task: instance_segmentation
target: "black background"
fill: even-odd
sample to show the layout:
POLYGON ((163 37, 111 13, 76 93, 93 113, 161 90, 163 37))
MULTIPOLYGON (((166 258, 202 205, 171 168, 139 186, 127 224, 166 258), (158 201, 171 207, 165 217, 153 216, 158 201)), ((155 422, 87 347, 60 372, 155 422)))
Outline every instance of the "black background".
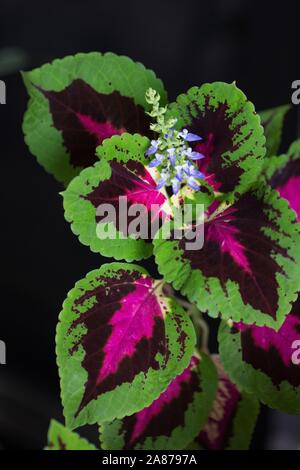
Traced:
MULTIPOLYGON (((208 81, 235 81, 259 110, 290 102, 292 80, 300 79, 298 43, 299 37, 300 3, 296 1, 277 2, 236 0, 190 1, 123 1, 67 0, 37 1, 0 0, 0 47, 19 47, 27 54, 26 68, 30 69, 55 58, 82 51, 111 51, 129 56, 153 69, 164 82, 171 101, 190 87, 208 81)), ((64 219, 58 183, 39 166, 24 144, 21 126, 27 98, 19 73, 12 73, 4 77, 7 87, 7 105, 0 106, 1 198, 1 301, 0 338, 7 343, 7 366, 0 366, 0 448, 39 448, 44 444, 49 419, 53 416, 60 418, 59 390, 54 350, 54 340, 57 317, 66 294, 75 282, 104 261, 79 243, 64 219)), ((253 447, 263 448, 271 445, 268 438, 279 418, 285 434, 285 445, 291 445, 288 434, 300 427, 299 421, 290 420, 285 416, 278 417, 264 410, 257 429, 253 447)), ((283 143, 283 149, 297 135, 297 108, 293 108, 287 120, 283 143)))

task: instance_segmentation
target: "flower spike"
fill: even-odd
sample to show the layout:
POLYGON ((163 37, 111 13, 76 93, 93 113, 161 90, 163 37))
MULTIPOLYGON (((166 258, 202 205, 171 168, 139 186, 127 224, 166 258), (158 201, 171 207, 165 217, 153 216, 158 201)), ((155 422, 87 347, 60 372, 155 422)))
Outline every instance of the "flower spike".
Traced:
POLYGON ((159 134, 159 139, 151 141, 151 145, 146 152, 147 157, 155 154, 155 158, 149 163, 149 168, 157 168, 161 176, 157 184, 157 190, 165 186, 172 188, 173 194, 177 194, 180 190, 182 185, 187 185, 192 189, 199 190, 200 186, 195 179, 203 179, 205 176, 197 168, 193 162, 203 159, 205 156, 201 153, 192 150, 188 143, 203 140, 200 136, 189 132, 186 128, 179 131, 173 128, 177 119, 166 119, 165 114, 168 108, 159 106, 160 96, 155 90, 149 89, 146 93, 146 101, 152 105, 152 111, 147 113, 157 121, 151 124, 151 129, 159 134))

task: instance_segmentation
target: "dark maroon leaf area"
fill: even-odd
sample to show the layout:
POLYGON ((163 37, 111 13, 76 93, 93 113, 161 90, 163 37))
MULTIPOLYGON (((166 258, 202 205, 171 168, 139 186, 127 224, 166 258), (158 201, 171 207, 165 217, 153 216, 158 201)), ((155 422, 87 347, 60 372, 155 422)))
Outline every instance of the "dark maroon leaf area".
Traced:
POLYGON ((286 252, 274 241, 270 240, 263 232, 262 228, 267 227, 276 230, 276 222, 269 220, 265 212, 269 207, 253 193, 247 193, 233 206, 211 220, 205 223, 204 234, 204 247, 197 252, 185 250, 186 239, 184 237, 180 242, 180 248, 184 250, 183 257, 189 260, 192 269, 199 269, 205 277, 218 277, 222 287, 226 294, 226 283, 229 279, 238 283, 243 302, 275 318, 278 305, 278 299, 276 273, 280 272, 281 268, 271 256, 273 252, 282 254, 286 256, 286 252))
POLYGON ((79 318, 72 323, 71 330, 79 325, 83 325, 87 331, 69 353, 73 354, 80 345, 85 349, 85 356, 82 365, 88 374, 84 395, 77 414, 91 401, 101 394, 110 391, 125 382, 131 382, 138 373, 148 371, 149 367, 158 370, 160 366, 155 358, 158 352, 164 356, 168 354, 165 337, 165 328, 163 319, 156 317, 151 341, 143 337, 136 345, 135 352, 131 357, 125 357, 120 363, 116 373, 110 374, 101 382, 97 383, 98 374, 104 360, 104 354, 103 349, 111 334, 113 328, 108 322, 121 307, 121 300, 136 289, 133 283, 139 279, 140 274, 126 271, 118 270, 118 279, 108 278, 103 285, 85 293, 82 297, 77 300, 73 309, 79 318), (80 313, 80 306, 87 300, 95 296, 96 300, 95 304, 84 313, 80 313), (106 296, 104 291, 109 287, 110 295, 106 296))
MULTIPOLYGON (((300 365, 293 364, 290 360, 289 365, 285 364, 278 348, 272 345, 268 349, 267 351, 258 345, 253 336, 251 328, 247 328, 241 332, 241 340, 243 360, 259 371, 260 370, 269 376, 276 387, 285 380, 295 387, 300 387, 300 365)), ((300 296, 296 302, 295 302, 291 313, 299 319, 299 323, 294 326, 295 332, 295 338, 299 339, 300 309, 300 296)), ((292 344, 289 344, 290 350, 290 356, 293 353, 292 344)))
MULTIPOLYGON (((212 426, 210 432, 207 425, 201 433, 196 440, 205 450, 224 450, 230 445, 230 440, 234 434, 234 421, 237 413, 237 409, 239 404, 239 399, 238 402, 234 403, 234 407, 229 406, 229 411, 224 410, 219 412, 226 414, 223 424, 222 419, 223 418, 219 417, 214 419, 215 423, 209 425, 212 426), (221 421, 218 424, 218 418, 221 421)), ((217 417, 218 412, 214 413, 217 417)))
POLYGON ((290 178, 296 177, 300 177, 300 159, 296 159, 298 160, 292 160, 288 162, 284 169, 277 171, 273 176, 270 182, 271 186, 275 189, 281 188, 282 187, 288 182, 290 178))
POLYGON ((122 430, 124 433, 124 438, 125 444, 124 449, 132 449, 138 444, 143 444, 146 439, 150 437, 154 439, 160 436, 165 436, 170 437, 173 431, 180 426, 185 427, 185 414, 189 406, 193 400, 194 394, 201 391, 201 388, 198 374, 192 372, 189 382, 183 382, 180 384, 181 390, 179 396, 175 398, 169 403, 165 403, 163 408, 160 413, 152 417, 145 430, 139 437, 132 442, 131 438, 135 427, 137 414, 124 418, 123 423, 122 430))
MULTIPOLYGON (((113 159, 110 163, 112 173, 109 179, 102 182, 85 198, 91 202, 96 209, 102 204, 110 204, 114 207, 116 216, 112 218, 111 222, 116 222, 116 229, 127 236, 128 226, 136 217, 136 215, 127 215, 128 224, 124 227, 120 226, 119 219, 120 211, 123 211, 119 198, 122 196, 127 196, 127 202, 128 210, 132 205, 143 204, 143 210, 141 220, 141 224, 148 229, 146 240, 151 241, 151 230, 152 222, 157 221, 157 228, 158 230, 161 226, 166 214, 160 209, 151 213, 151 205, 157 204, 160 208, 166 200, 166 197, 156 189, 156 184, 150 175, 142 164, 136 161, 130 160, 125 164, 120 163, 113 159)), ((104 216, 96 215, 96 223, 99 223, 104 217, 107 222, 107 213, 104 216)))
MULTIPOLYGON (((198 165, 200 170, 205 173, 207 181, 222 192, 229 192, 233 191, 238 182, 243 170, 238 167, 238 162, 234 165, 229 165, 220 157, 226 152, 234 152, 236 149, 236 145, 233 140, 235 135, 239 134, 241 127, 244 123, 234 126, 233 119, 237 113, 229 116, 227 113, 229 108, 227 103, 222 103, 216 108, 212 108, 209 103, 209 97, 206 98, 205 110, 200 109, 194 102, 191 106, 190 113, 192 117, 197 109, 197 116, 188 127, 190 131, 204 138, 200 143, 195 144, 194 148, 205 155, 205 159, 199 160, 198 165)), ((245 158, 249 155, 244 155, 245 158)))
POLYGON ((150 120, 141 106, 135 104, 132 98, 122 96, 118 91, 107 94, 99 93, 83 80, 76 79, 62 91, 49 91, 37 87, 48 100, 55 128, 62 132, 63 140, 70 156, 70 163, 75 167, 88 167, 96 162, 95 149, 104 139, 123 132, 134 133, 150 136, 149 127, 150 120))

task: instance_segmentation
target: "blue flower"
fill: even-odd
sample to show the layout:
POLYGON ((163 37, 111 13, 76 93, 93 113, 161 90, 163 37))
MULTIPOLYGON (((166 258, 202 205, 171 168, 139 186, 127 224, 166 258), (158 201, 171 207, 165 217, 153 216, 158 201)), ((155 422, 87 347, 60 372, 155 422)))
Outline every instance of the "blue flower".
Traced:
POLYGON ((193 142, 203 140, 202 137, 199 136, 195 134, 191 133, 189 133, 187 129, 183 129, 178 135, 186 141, 189 142, 193 142))
POLYGON ((160 176, 162 177, 157 181, 156 189, 158 190, 165 186, 168 182, 169 178, 169 173, 168 175, 167 171, 162 171, 160 176))
POLYGON ((176 169, 176 178, 180 181, 182 182, 184 177, 184 173, 183 166, 181 165, 177 165, 175 171, 176 169))
POLYGON ((204 158, 203 154, 192 149, 187 143, 201 140, 201 137, 191 133, 184 129, 180 132, 174 130, 173 125, 164 131, 163 136, 156 140, 152 140, 150 146, 146 152, 147 157, 153 155, 153 159, 149 163, 149 168, 157 168, 160 174, 160 178, 157 183, 156 188, 159 190, 164 187, 171 187, 175 196, 180 190, 182 185, 186 184, 191 188, 195 190, 199 190, 200 186, 196 181, 206 177, 195 165, 194 161, 204 158))
POLYGON ((172 182, 172 186, 173 194, 176 195, 180 189, 181 185, 181 183, 177 178, 173 178, 172 182))
POLYGON ((191 188, 195 190, 199 190, 200 189, 200 185, 198 185, 194 179, 192 178, 194 177, 189 177, 187 181, 188 186, 191 188))
POLYGON ((169 160, 172 166, 174 167, 175 165, 176 160, 177 156, 174 148, 169 148, 171 149, 167 149, 167 151, 169 155, 169 160))
POLYGON ((152 140, 151 143, 151 145, 146 152, 146 155, 150 155, 155 153, 156 152, 158 148, 160 143, 159 140, 152 140))
POLYGON ((190 160, 199 160, 205 158, 205 156, 201 153, 194 151, 189 147, 188 149, 183 152, 190 160))
POLYGON ((156 152, 155 158, 150 162, 149 166, 150 168, 157 167, 162 163, 165 157, 164 156, 164 155, 157 153, 156 152))
POLYGON ((205 179, 205 175, 200 171, 192 164, 190 163, 186 171, 185 171, 188 176, 191 176, 198 179, 205 179))

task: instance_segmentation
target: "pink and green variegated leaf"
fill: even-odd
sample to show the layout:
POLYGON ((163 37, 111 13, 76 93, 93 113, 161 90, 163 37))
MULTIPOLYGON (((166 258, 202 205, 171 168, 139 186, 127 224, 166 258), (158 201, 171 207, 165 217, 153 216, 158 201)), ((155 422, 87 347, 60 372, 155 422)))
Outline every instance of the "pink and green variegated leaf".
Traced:
POLYGON ((212 411, 204 428, 196 438, 196 442, 203 448, 209 450, 241 450, 248 449, 256 422, 259 409, 259 404, 253 395, 248 394, 244 392, 240 392, 237 387, 233 384, 225 372, 219 356, 215 355, 213 359, 218 371, 218 385, 217 394, 212 411))
POLYGON ((204 154, 205 158, 198 161, 199 168, 206 176, 206 181, 212 185, 216 191, 226 194, 226 198, 238 197, 242 193, 256 180, 261 171, 265 149, 265 139, 259 116, 256 113, 253 105, 236 85, 218 82, 210 84, 205 84, 199 88, 194 86, 186 94, 180 95, 175 103, 171 105, 170 115, 178 119, 177 128, 188 128, 189 131, 203 137, 202 141, 194 144, 194 149, 204 154))
POLYGON ((91 250, 108 257, 113 257, 118 260, 123 259, 128 261, 144 259, 151 255, 153 249, 151 235, 155 234, 154 227, 160 227, 170 211, 165 194, 156 189, 156 184, 146 167, 148 161, 145 154, 148 144, 148 139, 139 135, 131 135, 126 133, 121 136, 115 136, 107 140, 96 152, 103 158, 93 166, 82 171, 80 175, 73 180, 63 194, 64 199, 65 219, 71 223, 72 231, 77 235, 82 243, 89 246, 91 250), (137 216, 140 223, 136 223, 137 216))
POLYGON ((153 450, 166 449, 173 450, 185 448, 196 436, 208 418, 216 392, 217 384, 217 377, 215 368, 210 358, 202 354, 200 360, 198 356, 193 356, 188 367, 172 381, 166 390, 148 407, 131 416, 126 417, 122 420, 116 420, 110 423, 105 423, 100 426, 100 437, 103 449, 140 449, 153 450))
POLYGON ((71 290, 63 306, 57 332, 57 359, 61 380, 62 398, 67 425, 71 429, 86 424, 100 423, 124 418, 150 405, 167 387, 174 377, 181 373, 189 364, 195 344, 195 335, 193 326, 187 314, 171 299, 162 295, 162 282, 152 279, 144 269, 136 265, 112 263, 90 273, 71 290))
POLYGON ((29 106, 24 118, 23 128, 28 146, 41 165, 61 182, 66 184, 84 168, 96 163, 95 149, 106 138, 126 132, 152 136, 149 132, 149 118, 145 112, 148 108, 145 98, 145 92, 149 86, 156 89, 160 94, 165 104, 166 96, 162 83, 152 71, 126 57, 109 53, 103 54, 94 52, 66 57, 23 74, 25 83, 30 97, 29 106))
POLYGON ((291 107, 290 105, 284 105, 263 111, 259 113, 264 130, 265 135, 266 139, 266 157, 276 156, 281 142, 282 130, 285 117, 287 113, 291 107))
POLYGON ((299 192, 300 184, 300 140, 297 140, 291 145, 287 154, 279 157, 273 157, 275 172, 273 168, 271 177, 269 178, 271 186, 279 192, 280 196, 286 199, 292 209, 296 212, 298 221, 300 221, 300 196, 299 192))
POLYGON ((76 433, 70 430, 55 420, 51 420, 48 432, 48 443, 44 450, 60 450, 64 451, 68 450, 72 451, 93 450, 97 450, 95 446, 87 441, 86 439, 81 437, 76 433))
POLYGON ((298 298, 278 332, 268 327, 249 326, 242 323, 236 323, 230 328, 225 322, 221 325, 219 333, 219 346, 220 355, 226 371, 234 382, 240 387, 253 394, 261 401, 269 406, 291 414, 300 414, 300 298, 298 298))
MULTIPOLYGON (((231 319, 249 324, 266 325, 278 329, 282 324, 291 304, 295 299, 300 286, 300 227, 296 221, 294 212, 289 208, 286 201, 278 196, 275 190, 263 186, 247 192, 233 205, 225 207, 222 212, 220 207, 204 221, 204 244, 202 249, 192 250, 187 243, 188 230, 181 240, 174 239, 163 240, 159 231, 154 242, 154 251, 160 273, 177 289, 192 302, 196 302, 199 309, 215 318, 220 315, 225 319, 231 319)), ((200 227, 191 227, 195 232, 200 227)))

